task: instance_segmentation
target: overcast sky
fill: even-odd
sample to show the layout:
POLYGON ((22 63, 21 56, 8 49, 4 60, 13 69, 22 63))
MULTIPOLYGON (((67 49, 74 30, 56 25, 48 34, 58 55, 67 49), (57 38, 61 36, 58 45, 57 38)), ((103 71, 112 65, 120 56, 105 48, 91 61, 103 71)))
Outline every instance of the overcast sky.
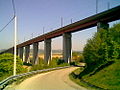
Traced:
MULTIPOLYGON (((96 12, 96 0, 15 0, 16 10, 17 15, 18 19, 18 37, 19 43, 22 43, 24 40, 28 40, 39 35, 42 35, 43 33, 43 26, 45 30, 45 33, 49 32, 61 27, 61 23, 60 21, 62 16, 63 20, 63 24, 64 26, 70 24, 72 19, 73 22, 75 22, 90 16, 95 14, 96 12)), ((88 39, 92 37, 92 36, 96 31, 96 27, 94 27, 81 32, 77 32, 72 34, 72 41, 73 45, 72 46, 73 50, 82 50, 87 40, 88 39)), ((12 4, 11 1, 13 0, 0 0, 0 29, 12 18, 13 14, 12 4)), ((13 26, 14 28, 13 21, 12 23, 8 25, 8 26, 4 31, 0 32, 0 49, 4 49, 13 46, 13 26)), ((98 0, 98 12, 100 12, 104 11, 108 9, 108 1, 110 4, 110 8, 120 5, 120 0, 98 0)), ((52 48, 55 49, 62 49, 62 37, 58 37, 58 38, 53 39, 52 44, 52 48)), ((43 48, 43 43, 40 43, 40 48, 43 48)))

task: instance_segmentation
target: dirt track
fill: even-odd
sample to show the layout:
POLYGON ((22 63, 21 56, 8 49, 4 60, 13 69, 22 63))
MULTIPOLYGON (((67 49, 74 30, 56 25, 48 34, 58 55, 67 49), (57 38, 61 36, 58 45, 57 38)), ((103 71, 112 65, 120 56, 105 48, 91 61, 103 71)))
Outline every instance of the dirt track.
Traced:
MULTIPOLYGON (((72 67, 70 68, 62 69, 49 72, 36 75, 32 77, 27 79, 18 85, 14 87, 15 90, 24 90, 22 89, 27 90, 25 89, 29 90, 31 89, 33 90, 37 89, 38 90, 86 90, 86 89, 76 84, 70 80, 68 74, 69 76, 69 73, 76 69, 76 67, 72 67)), ((11 88, 11 90, 13 90, 13 88, 11 88)), ((9 90, 10 90, 10 89, 6 89, 9 90)))

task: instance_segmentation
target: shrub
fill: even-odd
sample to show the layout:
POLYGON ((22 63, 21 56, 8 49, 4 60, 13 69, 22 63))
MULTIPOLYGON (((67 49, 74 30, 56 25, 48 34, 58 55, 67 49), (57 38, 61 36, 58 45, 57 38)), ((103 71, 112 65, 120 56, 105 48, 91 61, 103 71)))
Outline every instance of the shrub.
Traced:
MULTIPOLYGON (((13 73, 14 59, 14 58, 13 54, 5 53, 6 54, 1 54, 0 57, 0 75, 1 77, 5 75, 5 74, 8 75, 12 75, 13 73)), ((17 64, 16 68, 17 74, 22 73, 27 71, 27 70, 23 68, 23 64, 21 59, 17 57, 17 59, 16 66, 17 64)))
POLYGON ((74 65, 75 67, 75 62, 70 62, 70 65, 74 65))
POLYGON ((99 67, 100 65, 105 63, 109 61, 113 61, 117 59, 120 59, 120 24, 117 24, 115 25, 109 29, 105 30, 106 29, 101 29, 99 32, 95 33, 96 34, 92 37, 93 38, 88 40, 83 52, 83 54, 85 61, 87 65, 84 71, 83 72, 87 73, 91 72, 95 70, 95 68, 99 67))
POLYGON ((23 65, 29 66, 33 66, 32 65, 31 63, 23 62, 23 65))
POLYGON ((59 65, 65 63, 65 61, 60 59, 57 59, 57 65, 59 65))
POLYGON ((63 61, 65 60, 61 60, 57 58, 53 58, 49 63, 49 65, 44 62, 44 60, 39 58, 39 64, 35 65, 34 64, 31 70, 32 71, 44 69, 49 68, 59 67, 62 66, 60 67, 64 66, 69 65, 63 61))

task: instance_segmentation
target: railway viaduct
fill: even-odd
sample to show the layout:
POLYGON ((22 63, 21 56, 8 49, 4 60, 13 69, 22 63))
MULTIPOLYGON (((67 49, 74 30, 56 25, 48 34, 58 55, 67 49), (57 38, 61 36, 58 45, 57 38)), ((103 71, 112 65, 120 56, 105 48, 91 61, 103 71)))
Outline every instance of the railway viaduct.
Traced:
MULTIPOLYGON (((101 28, 105 29, 109 27, 109 24, 108 23, 113 21, 118 20, 120 19, 120 6, 116 6, 118 7, 115 7, 106 11, 102 12, 86 18, 82 20, 76 22, 63 27, 58 29, 42 35, 29 40, 22 43, 18 45, 17 46, 17 54, 22 60, 23 58, 24 48, 25 50, 25 62, 27 62, 29 57, 30 51, 30 45, 33 45, 33 59, 32 64, 37 64, 38 56, 38 50, 39 42, 45 41, 44 42, 44 58, 45 62, 49 63, 48 62, 50 59, 51 61, 51 44, 52 38, 57 38, 55 37, 63 36, 63 61, 64 59, 66 63, 67 61, 67 63, 71 61, 71 52, 72 42, 71 44, 72 33, 75 32, 87 29, 87 28, 91 28, 92 27, 97 26, 97 30, 98 32, 101 28)), ((3 53, 13 53, 13 49, 15 48, 11 47, 13 48, 9 48, 9 49, 2 52, 1 51, 1 55, 3 53)))

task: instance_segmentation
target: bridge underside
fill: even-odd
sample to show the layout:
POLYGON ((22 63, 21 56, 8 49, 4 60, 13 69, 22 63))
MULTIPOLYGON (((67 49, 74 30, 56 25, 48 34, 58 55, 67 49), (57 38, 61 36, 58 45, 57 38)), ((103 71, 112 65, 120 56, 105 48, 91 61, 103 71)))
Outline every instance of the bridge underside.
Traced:
MULTIPOLYGON (((44 54, 44 58, 47 63, 51 60, 51 39, 56 37, 64 35, 63 36, 63 58, 67 63, 71 61, 71 46, 72 48, 71 39, 71 33, 82 30, 84 30, 84 29, 92 27, 97 26, 97 30, 98 32, 101 28, 106 29, 109 27, 108 23, 116 20, 120 19, 120 6, 118 6, 116 7, 111 9, 103 12, 84 19, 74 23, 61 28, 56 30, 43 35, 37 37, 22 43, 18 45, 17 46, 18 52, 19 50, 18 54, 22 60, 23 58, 24 46, 25 48, 25 62, 28 62, 28 60, 30 49, 30 45, 33 44, 33 59, 32 63, 35 64, 37 64, 38 58, 38 51, 39 47, 38 49, 39 42, 44 41, 44 49, 45 53, 44 54)), ((9 49, 1 53, 7 53, 5 52, 13 53, 13 47, 9 49)))

